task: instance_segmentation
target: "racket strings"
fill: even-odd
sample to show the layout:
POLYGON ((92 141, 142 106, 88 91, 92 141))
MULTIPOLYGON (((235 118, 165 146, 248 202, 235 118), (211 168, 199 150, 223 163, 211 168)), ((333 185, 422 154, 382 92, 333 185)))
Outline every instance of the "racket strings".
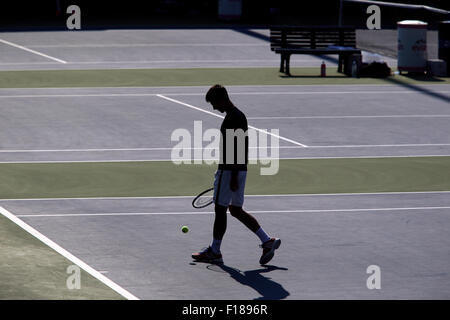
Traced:
POLYGON ((208 202, 212 200, 212 195, 208 196, 202 196, 198 198, 197 203, 199 204, 203 204, 208 202))
POLYGON ((213 203, 213 194, 214 192, 212 188, 211 190, 207 190, 207 191, 199 195, 194 199, 193 203, 194 207, 203 207, 213 203))

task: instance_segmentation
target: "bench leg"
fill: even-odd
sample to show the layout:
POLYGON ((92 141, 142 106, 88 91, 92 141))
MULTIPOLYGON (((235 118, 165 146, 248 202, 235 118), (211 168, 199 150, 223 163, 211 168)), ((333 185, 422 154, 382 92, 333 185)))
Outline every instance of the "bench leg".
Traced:
POLYGON ((286 67, 285 71, 286 75, 291 76, 290 71, 290 54, 287 54, 286 57, 286 67))
POLYGON ((342 73, 343 59, 344 59, 342 54, 339 54, 338 68, 338 72, 341 73, 342 73))
POLYGON ((284 68, 285 58, 284 54, 279 55, 281 56, 281 59, 280 68, 279 72, 284 73, 284 68))

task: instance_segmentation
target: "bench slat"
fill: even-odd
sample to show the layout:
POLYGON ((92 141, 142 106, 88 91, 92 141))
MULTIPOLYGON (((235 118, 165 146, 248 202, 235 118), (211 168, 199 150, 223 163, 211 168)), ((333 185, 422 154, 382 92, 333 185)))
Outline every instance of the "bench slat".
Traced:
POLYGON ((336 54, 340 54, 345 52, 347 54, 351 54, 353 53, 358 54, 362 51, 358 50, 346 50, 344 51, 340 50, 336 50, 316 49, 309 49, 299 50, 289 49, 291 50, 282 51, 278 51, 277 49, 276 53, 295 54, 295 53, 300 54, 322 55, 336 54))

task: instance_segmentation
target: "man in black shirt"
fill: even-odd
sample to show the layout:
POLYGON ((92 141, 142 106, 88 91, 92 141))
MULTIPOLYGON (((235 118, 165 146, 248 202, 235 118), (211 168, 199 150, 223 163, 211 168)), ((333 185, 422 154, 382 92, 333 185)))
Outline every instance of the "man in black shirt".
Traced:
POLYGON ((273 258, 275 250, 280 246, 281 240, 277 238, 272 238, 267 235, 253 216, 243 210, 244 194, 248 160, 248 126, 246 116, 230 101, 226 89, 220 85, 216 85, 210 88, 206 96, 206 101, 212 104, 214 110, 227 113, 221 126, 220 157, 220 162, 215 176, 214 187, 215 219, 213 229, 213 241, 210 247, 201 252, 191 254, 193 258, 198 261, 219 263, 223 262, 222 255, 220 251, 221 242, 226 230, 227 222, 226 212, 228 208, 230 213, 245 225, 259 237, 262 243, 263 252, 259 262, 262 264, 266 264, 273 258))

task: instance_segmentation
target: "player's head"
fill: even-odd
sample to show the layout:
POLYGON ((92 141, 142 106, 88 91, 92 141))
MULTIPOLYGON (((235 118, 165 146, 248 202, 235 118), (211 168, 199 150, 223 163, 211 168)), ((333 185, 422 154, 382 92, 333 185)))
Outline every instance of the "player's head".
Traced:
POLYGON ((222 85, 216 84, 209 89, 206 95, 206 101, 212 104, 213 108, 213 109, 218 110, 222 112, 226 111, 232 104, 230 100, 226 89, 222 85))

